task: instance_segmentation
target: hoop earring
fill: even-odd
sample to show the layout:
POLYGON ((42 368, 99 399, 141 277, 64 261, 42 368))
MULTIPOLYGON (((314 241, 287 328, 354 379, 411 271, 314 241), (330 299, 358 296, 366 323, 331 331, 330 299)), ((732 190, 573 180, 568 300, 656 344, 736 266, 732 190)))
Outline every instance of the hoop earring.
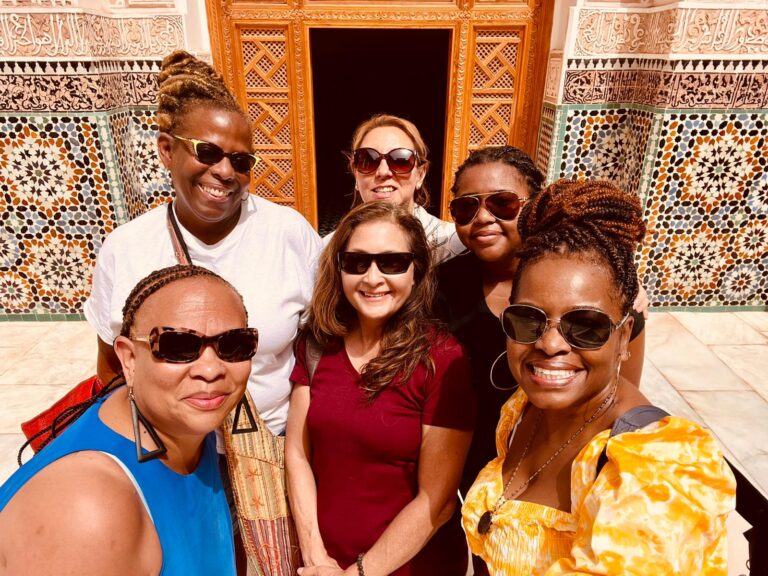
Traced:
POLYGON ((503 391, 509 391, 517 389, 517 385, 509 387, 501 387, 496 385, 493 378, 493 373, 499 360, 503 357, 506 357, 507 353, 506 350, 500 354, 494 361, 490 369, 489 377, 492 387, 498 390, 503 391))
POLYGON ((243 396, 236 406, 231 434, 233 435, 253 432, 257 432, 258 428, 257 424, 249 403, 244 394, 243 396), (241 411, 244 408, 248 422, 247 427, 240 427, 239 424, 241 411))
POLYGON ((167 449, 154 428, 141 413, 137 407, 133 393, 133 388, 128 388, 128 396, 131 412, 134 435, 136 447, 137 462, 142 463, 158 458, 166 453, 167 449), (156 449, 152 451, 148 451, 145 455, 142 451, 141 433, 140 431, 139 422, 141 422, 152 440, 156 444, 156 449))

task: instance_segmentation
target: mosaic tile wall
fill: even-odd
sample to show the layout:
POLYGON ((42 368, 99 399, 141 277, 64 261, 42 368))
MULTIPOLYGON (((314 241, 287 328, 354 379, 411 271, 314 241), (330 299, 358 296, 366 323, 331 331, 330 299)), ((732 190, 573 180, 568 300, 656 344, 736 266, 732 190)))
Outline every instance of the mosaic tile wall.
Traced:
POLYGON ((79 319, 90 288, 91 272, 103 238, 117 226, 170 197, 170 183, 156 156, 154 112, 157 74, 161 57, 184 43, 180 17, 159 16, 146 18, 115 19, 80 13, 20 15, 25 26, 8 27, 8 14, 0 14, 0 97, 0 320, 29 319, 79 319), (45 37, 47 22, 55 25, 52 33, 45 37), (81 60, 87 54, 93 60, 81 60))
POLYGON ((768 299, 768 10, 679 8, 633 13, 606 8, 575 11, 579 31, 567 43, 564 55, 551 57, 539 146, 549 139, 552 143, 539 163, 547 166, 548 180, 569 177, 609 179, 627 190, 638 191, 644 202, 649 232, 638 260, 640 274, 654 307, 701 307, 766 309, 768 299))

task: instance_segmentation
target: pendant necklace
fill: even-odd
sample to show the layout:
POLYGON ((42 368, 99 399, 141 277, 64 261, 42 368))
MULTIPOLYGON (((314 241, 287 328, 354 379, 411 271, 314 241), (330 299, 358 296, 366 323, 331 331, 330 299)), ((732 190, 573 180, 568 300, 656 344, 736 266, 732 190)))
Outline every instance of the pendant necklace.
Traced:
POLYGON ((493 516, 503 504, 521 494, 550 463, 583 432, 588 425, 594 421, 603 410, 616 397, 617 386, 614 386, 612 391, 602 402, 588 420, 583 423, 555 452, 508 497, 505 496, 531 446, 539 426, 544 411, 539 410, 538 416, 535 422, 530 436, 518 461, 492 510, 486 510, 481 516, 478 522, 477 528, 479 535, 484 535, 489 532, 493 524, 493 516))

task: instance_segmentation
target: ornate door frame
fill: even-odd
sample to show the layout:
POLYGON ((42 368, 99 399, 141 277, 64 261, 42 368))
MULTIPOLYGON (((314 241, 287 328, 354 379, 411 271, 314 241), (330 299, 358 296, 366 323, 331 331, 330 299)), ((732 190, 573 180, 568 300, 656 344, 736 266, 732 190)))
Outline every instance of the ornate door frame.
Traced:
POLYGON ((253 120, 255 148, 263 160, 255 169, 251 191, 281 204, 292 205, 317 225, 314 156, 314 118, 308 32, 313 28, 438 28, 452 31, 445 141, 442 215, 447 215, 448 190, 453 172, 469 151, 486 145, 513 144, 535 154, 544 83, 554 0, 529 0, 507 1, 483 0, 368 2, 305 0, 274 0, 270 2, 245 2, 237 0, 206 0, 213 61, 253 120))

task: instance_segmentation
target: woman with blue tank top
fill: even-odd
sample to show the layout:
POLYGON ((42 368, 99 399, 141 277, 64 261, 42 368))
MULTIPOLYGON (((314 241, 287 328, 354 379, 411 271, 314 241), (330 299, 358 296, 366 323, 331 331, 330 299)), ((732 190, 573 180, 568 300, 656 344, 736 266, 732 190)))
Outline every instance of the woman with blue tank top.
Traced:
POLYGON ((125 384, 107 397, 97 400, 67 429, 0 487, 0 574, 153 575, 235 575, 235 566, 231 517, 220 479, 214 432, 243 395, 258 340, 257 330, 247 327, 247 314, 238 291, 216 274, 198 266, 175 266, 156 271, 138 283, 125 303, 121 333, 113 346, 122 366, 125 384))

